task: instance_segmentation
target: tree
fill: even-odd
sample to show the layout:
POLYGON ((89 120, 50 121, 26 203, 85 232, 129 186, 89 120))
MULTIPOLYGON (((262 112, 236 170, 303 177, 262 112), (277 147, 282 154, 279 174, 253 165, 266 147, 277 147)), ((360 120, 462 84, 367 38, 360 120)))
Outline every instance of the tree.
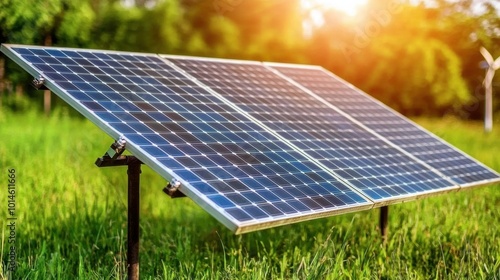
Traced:
POLYGON ((182 11, 177 1, 160 1, 151 7, 137 6, 125 6, 120 3, 111 3, 102 7, 99 16, 94 25, 94 39, 91 46, 97 48, 159 53, 172 52, 176 51, 181 47, 182 43, 180 30, 182 30, 182 11))
MULTIPOLYGON (((467 31, 470 27, 461 28, 463 24, 449 16, 444 16, 445 10, 387 0, 371 0, 365 10, 361 11, 357 18, 353 19, 333 11, 324 12, 324 16, 326 24, 317 28, 310 40, 309 56, 315 63, 319 63, 393 107, 407 114, 444 114, 467 103, 471 96, 472 90, 464 76, 465 70, 461 61, 466 61, 459 52, 462 48, 471 51, 470 37, 467 31)), ((458 11, 450 8, 447 12, 454 16, 458 11)))
POLYGON ((304 60, 301 49, 303 48, 303 14, 299 0, 276 0, 272 1, 264 0, 254 0, 250 1, 238 1, 241 3, 223 15, 234 22, 240 31, 241 37, 241 51, 243 58, 262 60, 285 61, 291 62, 304 60))
MULTIPOLYGON (((59 41, 65 45, 84 45, 90 38, 90 26, 93 19, 93 12, 88 3, 84 1, 70 0, 71 1, 55 0, 46 0, 42 1, 34 0, 19 1, 11 0, 5 0, 3 5, 0 10, 0 21, 6 41, 11 43, 28 44, 42 44, 46 46, 50 46, 59 41)), ((44 91, 44 111, 48 115, 51 109, 51 96, 50 91, 44 91)))
POLYGON ((241 39, 241 29, 227 15, 237 9, 242 1, 232 1, 222 0, 208 1, 186 0, 181 0, 180 2, 183 9, 183 18, 185 21, 182 28, 183 48, 180 52, 186 54, 205 56, 226 57, 233 57, 231 58, 241 57, 242 48, 241 39))
POLYGON ((369 74, 360 86, 376 96, 386 103, 391 104, 399 110, 411 114, 421 114, 430 115, 447 112, 451 108, 462 105, 469 100, 469 92, 465 81, 461 75, 462 68, 459 57, 446 45, 438 40, 425 38, 410 40, 402 46, 401 40, 390 38, 383 39, 379 38, 367 52, 373 58, 359 66, 369 70, 369 74))
POLYGON ((500 23, 498 6, 493 5, 493 1, 477 1, 473 0, 461 1, 448 1, 440 0, 437 7, 433 8, 437 23, 433 31, 433 36, 438 38, 449 46, 460 58, 462 62, 462 73, 472 97, 470 102, 460 113, 463 117, 481 119, 483 115, 484 96, 481 88, 484 77, 484 71, 478 67, 479 62, 484 59, 479 52, 479 47, 484 46, 491 50, 495 51, 500 45, 500 23))

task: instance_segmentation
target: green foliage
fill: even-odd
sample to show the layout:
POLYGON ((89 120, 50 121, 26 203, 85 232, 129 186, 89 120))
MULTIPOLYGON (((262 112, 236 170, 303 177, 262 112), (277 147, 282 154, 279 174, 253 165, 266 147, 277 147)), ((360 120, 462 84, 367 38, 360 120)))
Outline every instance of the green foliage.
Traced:
POLYGON ((223 10, 217 9, 212 1, 181 0, 180 2, 183 9, 183 15, 184 23, 181 28, 183 41, 182 48, 178 51, 183 54, 187 54, 204 56, 223 57, 241 57, 242 47, 241 28, 230 19, 223 14, 223 10))
POLYGON ((140 29, 142 17, 141 11, 139 8, 133 7, 128 8, 118 4, 114 4, 102 8, 100 15, 96 22, 95 30, 99 30, 94 37, 92 47, 115 50, 117 49, 124 50, 135 50, 139 48, 138 46, 142 41, 140 37, 142 33, 140 29))
MULTIPOLYGON (((170 53, 178 51, 182 46, 182 41, 180 33, 178 31, 182 25, 182 11, 177 1, 169 1, 163 0, 153 10, 145 10, 143 15, 142 22, 143 22, 142 26, 145 26, 145 34, 151 34, 149 38, 151 41, 143 40, 146 38, 140 38, 139 34, 138 40, 146 41, 149 45, 153 52, 161 53, 163 52, 170 53)), ((145 45, 143 50, 150 50, 145 45)))
POLYGON ((59 45, 71 47, 85 47, 90 45, 93 40, 93 26, 96 15, 89 2, 88 1, 70 0, 65 2, 65 10, 60 20, 59 25, 55 33, 57 40, 57 44, 59 45))
POLYGON ((359 86, 398 110, 404 112, 431 115, 456 105, 461 105, 468 101, 469 95, 466 83, 462 77, 460 60, 454 52, 440 41, 433 39, 414 39, 403 45, 399 39, 395 40, 390 38, 376 38, 368 50, 371 58, 368 62, 383 61, 385 63, 374 63, 371 68, 362 57, 353 61, 359 61, 365 67, 370 67, 371 74, 359 86), (381 80, 387 81, 381 84, 381 80))
MULTIPOLYGON (((188 198, 171 199, 161 193, 166 181, 144 165, 141 180, 141 279, 430 279, 495 279, 500 277, 500 247, 496 245, 500 237, 497 225, 500 215, 500 186, 492 186, 391 206, 389 220, 389 238, 385 248, 381 243, 377 227, 378 211, 369 211, 326 218, 235 236, 188 198)), ((93 163, 107 148, 112 140, 87 120, 69 118, 67 112, 56 110, 48 119, 36 113, 15 114, 3 112, 0 116, 0 168, 6 174, 8 168, 16 168, 17 259, 19 263, 14 279, 124 279, 126 274, 126 183, 126 168, 97 168, 93 163)), ((451 118, 443 120, 427 119, 418 121, 498 171, 500 166, 498 139, 500 133, 483 134, 481 125, 473 122, 464 123, 451 118)), ((5 278, 8 244, 4 230, 2 248, 0 278, 5 278)), ((6 206, 5 194, 0 202, 6 206)))
MULTIPOLYGON (((241 49, 239 29, 228 19, 224 17, 212 16, 214 17, 210 17, 206 30, 204 31, 206 39, 206 46, 203 54, 218 57, 228 57, 232 55, 237 56, 241 49)), ((190 46, 188 44, 188 51, 190 46)))
POLYGON ((29 98, 23 95, 19 95, 15 94, 17 95, 8 95, 3 98, 2 103, 2 107, 7 109, 8 110, 16 112, 17 112, 37 111, 32 109, 32 102, 30 102, 29 98))
MULTIPOLYGON (((483 59, 477 50, 482 44, 497 56, 495 49, 500 43, 500 20, 498 8, 492 1, 482 1, 478 10, 478 1, 456 1, 440 0, 429 6, 427 1, 369 0, 354 18, 334 9, 305 9, 300 0, 213 0, 209 1, 189 0, 140 0, 130 1, 108 0, 29 0, 23 1, 5 0, 0 3, 0 38, 2 42, 91 48, 160 53, 179 54, 319 64, 406 114, 442 115, 457 112, 466 105, 482 103, 479 93, 484 72, 477 65, 483 59), (318 24, 318 17, 323 19, 324 24, 318 24)), ((5 78, 14 84, 27 83, 27 75, 7 62, 5 78)), ((472 118, 482 117, 482 108, 466 114, 472 118)), ((500 75, 496 75, 496 84, 500 80, 500 75)))
MULTIPOLYGON (((373 0, 358 21, 354 22, 334 11, 324 14, 327 24, 320 27, 310 40, 313 47, 310 51, 315 63, 321 64, 330 69, 355 85, 400 111, 409 114, 443 115, 467 103, 476 88, 462 75, 465 73, 462 61, 469 62, 463 52, 464 48, 469 53, 479 54, 472 44, 463 43, 460 48, 451 42, 448 30, 453 30, 455 22, 460 27, 462 18, 453 20, 440 14, 441 10, 415 6, 401 3, 394 7, 394 1, 377 1, 373 0), (327 45, 321 42, 332 42, 327 45)), ((453 41, 468 42, 472 29, 461 29, 463 33, 454 37, 453 41)), ((471 75, 477 75, 479 70, 476 64, 473 69, 467 69, 471 75)), ((452 19, 458 11, 452 10, 452 19)), ((475 22, 468 15, 469 22, 475 22)))
POLYGON ((298 52, 303 46, 302 16, 301 11, 300 1, 296 0, 289 0, 285 1, 281 0, 270 1, 262 0, 254 0, 252 1, 235 1, 240 4, 235 6, 223 15, 235 23, 241 31, 242 48, 239 57, 257 60, 263 60, 295 62, 303 59, 302 55, 298 52))
POLYGON ((49 0, 45 1, 33 0, 22 1, 10 0, 4 0, 3 2, 2 9, 0 9, 0 21, 3 30, 8 38, 9 42, 24 44, 38 44, 42 43, 46 35, 51 32, 54 27, 58 15, 62 10, 62 1, 58 0, 49 0))

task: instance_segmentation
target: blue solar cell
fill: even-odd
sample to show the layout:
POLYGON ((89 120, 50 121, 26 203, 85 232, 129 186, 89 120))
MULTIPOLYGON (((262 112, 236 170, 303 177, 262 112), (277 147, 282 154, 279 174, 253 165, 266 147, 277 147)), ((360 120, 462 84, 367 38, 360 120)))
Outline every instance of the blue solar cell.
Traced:
POLYGON ((371 97, 324 70, 316 67, 301 67, 281 65, 276 65, 272 67, 330 103, 385 138, 415 157, 436 169, 443 174, 449 177, 458 184, 477 184, 481 181, 498 180, 499 175, 495 172, 455 149, 445 142, 378 102, 374 101, 371 97))
MULTIPOLYGON (((300 150, 323 165, 376 202, 396 200, 425 193, 428 191, 415 187, 414 183, 424 183, 434 191, 447 191, 458 187, 454 184, 365 129, 260 64, 205 60, 200 60, 166 57, 174 64, 204 84, 214 86, 213 81, 224 81, 212 89, 255 119, 300 150)), ((309 177, 295 176, 300 180, 313 186, 318 180, 323 180, 322 176, 329 176, 326 171, 307 173, 309 177)), ((326 195, 323 188, 314 187, 303 191, 308 196, 326 195)), ((272 171, 283 175, 294 164, 281 165, 272 171)), ((318 206, 327 203, 322 199, 304 200, 304 204, 318 206)), ((267 155, 274 162, 284 161, 278 153, 267 155)), ((268 174, 261 168, 260 173, 268 174)), ((280 180, 273 180, 278 185, 280 180)))

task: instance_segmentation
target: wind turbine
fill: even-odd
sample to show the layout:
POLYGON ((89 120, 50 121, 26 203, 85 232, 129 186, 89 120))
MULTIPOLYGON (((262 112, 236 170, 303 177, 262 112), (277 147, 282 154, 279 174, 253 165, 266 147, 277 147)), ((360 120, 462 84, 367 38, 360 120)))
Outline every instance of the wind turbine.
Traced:
POLYGON ((480 51, 486 61, 486 75, 483 83, 485 88, 485 131, 490 132, 493 126, 492 113, 492 83, 494 75, 496 70, 500 68, 500 56, 495 61, 491 55, 484 47, 480 47, 480 51))

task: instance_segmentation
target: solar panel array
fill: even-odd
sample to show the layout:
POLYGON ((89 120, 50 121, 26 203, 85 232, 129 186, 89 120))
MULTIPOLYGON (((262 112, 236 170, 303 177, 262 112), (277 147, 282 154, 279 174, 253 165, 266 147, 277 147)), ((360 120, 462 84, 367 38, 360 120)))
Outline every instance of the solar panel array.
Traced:
POLYGON ((168 180, 174 178, 182 182, 181 190, 230 229, 238 233, 325 216, 361 210, 436 193, 459 189, 464 182, 470 185, 499 181, 499 175, 366 96, 318 68, 307 68, 290 65, 265 65, 260 63, 196 58, 172 57, 135 53, 12 45, 2 45, 2 51, 35 77, 43 76, 47 87, 113 137, 123 136, 127 141, 127 149, 168 180), (355 110, 356 106, 369 107, 376 117, 371 119, 355 110), (438 159, 426 151, 432 145, 440 152, 438 159))

